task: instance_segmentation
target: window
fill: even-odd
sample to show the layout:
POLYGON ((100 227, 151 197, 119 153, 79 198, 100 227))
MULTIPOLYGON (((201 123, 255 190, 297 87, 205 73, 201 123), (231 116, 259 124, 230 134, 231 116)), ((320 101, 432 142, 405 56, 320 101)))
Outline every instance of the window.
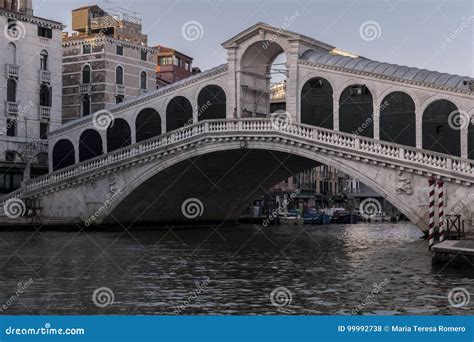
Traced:
POLYGON ((40 54, 40 70, 45 71, 49 70, 48 69, 48 54, 46 50, 42 50, 40 54))
POLYGON ((14 119, 7 119, 7 136, 11 136, 12 137, 16 136, 16 130, 17 132, 16 125, 16 120, 14 119))
POLYGON ((147 73, 144 71, 142 71, 140 75, 140 89, 142 90, 146 90, 147 88, 147 73))
POLYGON ((141 60, 143 61, 147 61, 147 52, 145 51, 141 51, 141 60))
POLYGON ((189 71, 191 71, 191 64, 189 62, 185 62, 185 69, 189 71))
POLYGON ((173 58, 171 57, 159 57, 159 64, 162 65, 168 65, 173 64, 173 58))
POLYGON ((91 45, 87 44, 86 44, 84 45, 83 45, 82 49, 82 53, 85 54, 90 54, 91 52, 91 45))
POLYGON ((124 99, 124 96, 123 95, 119 95, 117 96, 116 97, 116 104, 122 103, 124 99))
POLYGON ((48 86, 46 84, 42 84, 40 87, 40 106, 49 107, 51 107, 52 101, 52 89, 48 86))
POLYGON ((38 36, 51 39, 52 37, 52 30, 53 29, 49 28, 38 26, 38 36))
POLYGON ((174 60, 174 65, 180 67, 181 65, 181 58, 177 57, 175 57, 174 60))
POLYGON ((85 116, 90 115, 91 111, 91 105, 90 96, 86 94, 82 98, 82 115, 85 116))
POLYGON ((123 46, 121 45, 117 45, 116 48, 116 54, 119 55, 123 56, 123 46))
POLYGON ((16 57, 16 45, 13 43, 9 43, 7 47, 7 64, 11 64, 15 65, 17 64, 16 57))
POLYGON ((116 84, 121 85, 123 85, 123 68, 120 66, 119 65, 116 69, 116 84))
POLYGON ((3 193, 8 193, 17 189, 20 188, 23 178, 22 173, 13 173, 10 171, 6 172, 2 172, 2 175, 0 175, 0 192, 3 193))
POLYGON ((49 124, 45 122, 40 122, 40 139, 44 139, 43 140, 47 139, 48 135, 49 128, 49 124))
POLYGON ((11 78, 9 78, 7 82, 7 101, 10 102, 16 102, 16 90, 17 84, 15 80, 11 78))
POLYGON ((16 152, 12 151, 6 151, 5 154, 5 161, 8 162, 15 162, 16 152))
POLYGON ((89 65, 85 65, 82 70, 82 84, 89 84, 91 80, 91 68, 89 65))

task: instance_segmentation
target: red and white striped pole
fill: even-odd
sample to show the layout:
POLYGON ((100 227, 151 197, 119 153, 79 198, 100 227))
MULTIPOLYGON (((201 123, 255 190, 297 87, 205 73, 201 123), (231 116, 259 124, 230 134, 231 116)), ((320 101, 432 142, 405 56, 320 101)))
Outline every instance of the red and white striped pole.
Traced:
POLYGON ((435 217, 435 189, 436 181, 432 178, 429 181, 429 233, 428 239, 429 243, 429 247, 430 251, 431 249, 434 244, 434 227, 435 221, 434 223, 435 217))
POLYGON ((439 227, 439 240, 440 242, 444 241, 445 238, 444 233, 445 228, 444 225, 444 182, 440 180, 438 182, 438 201, 439 199, 438 206, 439 227))

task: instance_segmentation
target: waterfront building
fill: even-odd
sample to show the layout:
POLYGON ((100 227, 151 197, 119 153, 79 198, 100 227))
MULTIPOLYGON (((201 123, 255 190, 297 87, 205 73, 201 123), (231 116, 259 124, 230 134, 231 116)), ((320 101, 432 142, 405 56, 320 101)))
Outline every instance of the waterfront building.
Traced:
POLYGON ((47 138, 48 133, 61 125, 61 58, 62 54, 61 39, 62 23, 34 16, 32 0, 0 0, 0 28, 3 33, 0 37, 0 76, 0 116, 0 193, 8 193, 20 187, 22 181, 44 174, 48 172, 47 138))
POLYGON ((184 79, 201 72, 199 68, 192 68, 193 58, 171 48, 159 45, 155 47, 158 51, 158 62, 156 67, 157 89, 184 79))
POLYGON ((157 49, 148 46, 147 35, 142 33, 142 24, 140 18, 131 13, 107 11, 96 5, 78 8, 72 11, 72 34, 64 33, 63 41, 63 122, 86 116, 99 110, 108 108, 127 99, 135 97, 156 89, 156 77, 157 49))

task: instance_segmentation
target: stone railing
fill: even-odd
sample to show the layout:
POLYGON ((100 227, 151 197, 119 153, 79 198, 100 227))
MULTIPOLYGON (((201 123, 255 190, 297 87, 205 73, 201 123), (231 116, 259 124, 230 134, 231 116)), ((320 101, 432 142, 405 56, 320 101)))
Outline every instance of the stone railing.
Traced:
POLYGON ((170 146, 174 144, 189 142, 196 138, 215 137, 219 135, 230 134, 237 138, 276 134, 275 138, 293 139, 299 142, 324 149, 351 154, 355 157, 364 158, 370 158, 387 163, 394 163, 409 168, 413 168, 430 173, 436 174, 463 182, 474 183, 474 161, 452 156, 354 135, 302 124, 290 124, 281 126, 269 119, 230 119, 226 120, 207 120, 140 142, 95 158, 48 174, 25 182, 22 188, 1 198, 1 201, 31 193, 59 182, 109 166, 116 165, 126 161, 170 146))

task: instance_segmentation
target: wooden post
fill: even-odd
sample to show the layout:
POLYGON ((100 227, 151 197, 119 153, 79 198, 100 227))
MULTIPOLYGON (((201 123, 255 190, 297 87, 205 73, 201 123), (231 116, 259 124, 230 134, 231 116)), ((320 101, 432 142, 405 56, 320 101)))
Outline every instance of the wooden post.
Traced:
POLYGON ((429 193, 429 233, 428 237, 429 245, 429 249, 431 252, 431 249, 434 244, 434 222, 435 216, 434 218, 435 194, 435 187, 436 181, 432 178, 430 179, 429 180, 429 188, 430 186, 429 193))
POLYGON ((444 182, 440 180, 438 182, 438 200, 439 200, 438 204, 438 208, 439 228, 439 240, 440 242, 444 241, 445 238, 444 233, 445 228, 444 223, 444 182))

